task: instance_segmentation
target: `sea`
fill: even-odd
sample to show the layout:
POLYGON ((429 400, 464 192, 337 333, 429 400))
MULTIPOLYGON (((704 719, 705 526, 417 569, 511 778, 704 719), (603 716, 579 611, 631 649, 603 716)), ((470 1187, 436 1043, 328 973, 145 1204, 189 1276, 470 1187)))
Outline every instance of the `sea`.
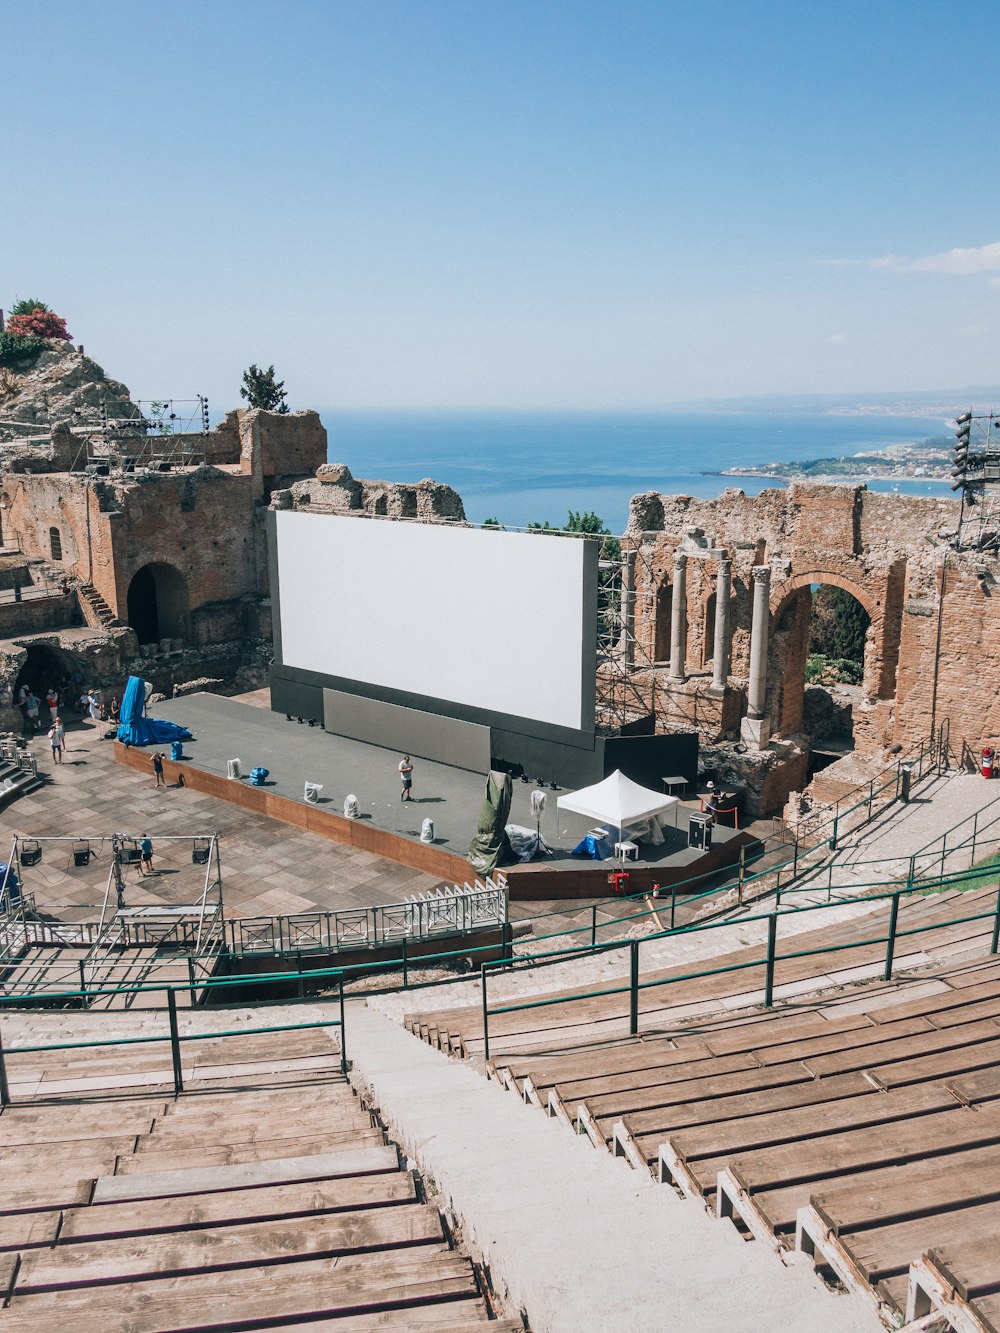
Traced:
MULTIPOLYGON (((597 513, 613 533, 624 532, 631 495, 651 490, 712 499, 730 486, 752 494, 785 483, 761 478, 720 476, 721 470, 734 466, 833 458, 949 434, 955 427, 939 417, 691 411, 580 413, 431 412, 389 413, 328 411, 321 414, 329 435, 329 461, 346 464, 355 477, 410 483, 426 478, 450 485, 461 494, 468 519, 477 523, 493 517, 509 528, 547 522, 562 527, 571 511, 597 513)), ((951 495, 948 483, 906 479, 868 482, 870 489, 928 496, 951 495)))

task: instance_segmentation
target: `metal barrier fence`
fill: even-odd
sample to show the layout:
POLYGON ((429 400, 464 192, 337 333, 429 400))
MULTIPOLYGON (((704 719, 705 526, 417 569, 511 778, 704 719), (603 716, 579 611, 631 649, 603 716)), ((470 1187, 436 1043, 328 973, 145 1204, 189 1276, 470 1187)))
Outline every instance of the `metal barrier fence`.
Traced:
MULTIPOLYGON (((177 993, 194 990, 195 986, 175 985, 168 987, 133 987, 137 993, 161 992, 166 998, 167 1032, 133 1037, 119 1037, 35 1044, 5 1047, 0 1032, 0 1109, 13 1104, 7 1062, 13 1057, 50 1052, 122 1047, 128 1049, 136 1046, 170 1043, 172 1074, 175 1095, 184 1090, 181 1048, 183 1043, 335 1027, 339 1030, 340 1071, 345 1077, 348 1070, 343 979, 339 969, 327 969, 314 975, 328 977, 337 985, 339 1008, 338 1018, 304 1023, 271 1024, 258 1027, 180 1034, 177 1016, 177 993)), ((245 984, 244 978, 223 978, 200 983, 198 988, 216 988, 245 984)), ((71 1003, 74 999, 84 1001, 88 992, 69 990, 51 998, 71 1003)), ((254 977, 255 984, 288 983, 286 974, 272 974, 265 977, 254 977)), ((35 1100, 29 1097, 21 1101, 35 1100)))
POLYGON ((227 944, 232 953, 258 952, 285 953, 378 947, 409 940, 422 941, 444 934, 465 933, 506 923, 508 915, 508 887, 501 875, 496 883, 477 883, 395 904, 337 911, 323 911, 273 917, 236 918, 226 923, 227 944))
MULTIPOLYGON (((667 978, 654 978, 643 982, 639 980, 639 947, 680 933, 688 934, 720 928, 729 922, 712 922, 658 932, 640 940, 612 941, 599 946, 598 952, 630 950, 629 984, 489 1007, 487 979, 490 971, 500 966, 509 971, 518 969, 519 961, 507 959, 480 964, 481 1003, 485 1059, 489 1059, 489 1017, 497 1015, 623 994, 629 995, 629 1034, 635 1036, 638 1030, 638 997, 641 990, 764 966, 764 1007, 772 1008, 775 963, 810 956, 820 956, 882 943, 887 944, 882 980, 892 980, 896 941, 903 937, 977 920, 993 919, 990 953, 996 955, 1000 941, 1000 886, 995 905, 989 911, 951 918, 928 925, 898 929, 899 902, 908 895, 926 893, 929 886, 906 884, 899 884, 889 892, 871 895, 866 901, 886 901, 891 905, 887 935, 781 954, 777 953, 777 923, 781 916, 826 910, 841 904, 829 902, 782 909, 776 905, 773 912, 739 918, 741 926, 753 921, 767 921, 766 958, 708 968, 667 978)), ((980 883, 996 877, 1000 882, 1000 864, 993 864, 932 882, 935 889, 978 887, 980 883)), ((586 948, 533 956, 527 966, 552 965, 593 951, 586 948)))

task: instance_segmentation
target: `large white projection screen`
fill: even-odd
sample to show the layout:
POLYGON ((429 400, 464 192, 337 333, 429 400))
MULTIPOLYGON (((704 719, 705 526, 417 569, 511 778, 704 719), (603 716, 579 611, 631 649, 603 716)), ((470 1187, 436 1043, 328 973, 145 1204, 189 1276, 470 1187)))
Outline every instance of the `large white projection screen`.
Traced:
POLYGON ((275 514, 282 663, 289 667, 573 729, 592 729, 596 605, 584 573, 596 561, 584 540, 437 525, 280 511, 275 514))

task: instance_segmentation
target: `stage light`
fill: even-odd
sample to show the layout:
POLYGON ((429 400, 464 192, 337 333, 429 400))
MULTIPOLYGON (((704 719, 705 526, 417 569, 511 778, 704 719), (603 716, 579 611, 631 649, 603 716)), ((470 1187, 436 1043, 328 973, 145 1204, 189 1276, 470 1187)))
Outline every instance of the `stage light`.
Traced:
POLYGON ((296 719, 297 723, 301 725, 305 723, 303 717, 299 716, 296 719))
POLYGON ((91 850, 89 842, 85 841, 77 841, 73 847, 73 862, 75 867, 86 867, 89 863, 91 855, 91 850))
POLYGON ((290 713, 286 713, 285 717, 287 722, 292 722, 293 719, 291 714, 290 713))
POLYGON ((555 791, 559 790, 558 784, 555 781, 551 781, 549 785, 551 790, 555 791))
POLYGON ((192 848, 192 863, 196 865, 206 865, 209 861, 211 844, 209 839, 205 838, 195 838, 192 848))
POLYGON ((31 840, 22 844, 19 850, 19 858, 22 866, 34 866, 40 863, 42 859, 42 849, 40 843, 35 840, 31 840))
POLYGON ((530 780, 527 774, 522 773, 520 779, 521 782, 527 784, 530 780))

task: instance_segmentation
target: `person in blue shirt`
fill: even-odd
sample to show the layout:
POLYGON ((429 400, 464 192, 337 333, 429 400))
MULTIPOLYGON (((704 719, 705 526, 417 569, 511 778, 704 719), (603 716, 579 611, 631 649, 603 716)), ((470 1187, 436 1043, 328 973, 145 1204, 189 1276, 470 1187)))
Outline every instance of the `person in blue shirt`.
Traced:
POLYGON ((140 872, 143 876, 153 873, 153 845, 151 840, 147 835, 142 838, 139 845, 141 858, 140 867, 140 872))

